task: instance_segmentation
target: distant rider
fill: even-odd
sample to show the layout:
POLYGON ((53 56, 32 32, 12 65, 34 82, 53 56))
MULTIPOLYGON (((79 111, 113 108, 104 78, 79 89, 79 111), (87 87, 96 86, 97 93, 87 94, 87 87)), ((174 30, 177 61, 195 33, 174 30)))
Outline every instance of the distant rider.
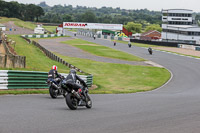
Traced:
POLYGON ((128 47, 131 48, 131 42, 129 40, 128 45, 128 47))
POLYGON ((115 47, 116 45, 116 40, 113 41, 114 45, 115 47))
POLYGON ((53 65, 52 68, 48 73, 48 80, 51 81, 57 85, 57 88, 60 81, 61 77, 61 76, 57 71, 57 66, 55 65, 53 65))
POLYGON ((153 52, 151 47, 149 47, 148 50, 149 54, 151 54, 151 56, 153 52))

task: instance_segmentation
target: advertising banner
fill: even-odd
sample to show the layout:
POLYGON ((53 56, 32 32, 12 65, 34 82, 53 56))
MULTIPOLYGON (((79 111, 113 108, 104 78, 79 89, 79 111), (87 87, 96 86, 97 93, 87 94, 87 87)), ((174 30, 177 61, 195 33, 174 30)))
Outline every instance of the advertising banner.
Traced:
POLYGON ((96 23, 87 23, 71 22, 63 22, 63 28, 77 28, 81 29, 79 28, 86 29, 100 29, 115 30, 122 30, 123 26, 122 24, 112 24, 96 23))

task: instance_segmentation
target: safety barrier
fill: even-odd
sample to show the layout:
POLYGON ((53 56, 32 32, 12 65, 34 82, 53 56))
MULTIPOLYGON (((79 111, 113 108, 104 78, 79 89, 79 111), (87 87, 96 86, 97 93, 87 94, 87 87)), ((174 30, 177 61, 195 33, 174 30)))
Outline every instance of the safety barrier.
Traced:
MULTIPOLYGON (((47 72, 28 71, 24 71, 8 70, 0 70, 0 89, 41 89, 48 88, 47 84, 46 83, 47 78, 48 74, 47 72)), ((93 82, 93 76, 91 75, 79 75, 86 83, 89 86, 87 87, 91 87, 93 82)), ((60 74, 66 77, 69 74, 60 74)))
POLYGON ((22 35, 23 37, 28 38, 43 38, 52 37, 56 37, 65 36, 62 34, 41 34, 39 35, 22 35))

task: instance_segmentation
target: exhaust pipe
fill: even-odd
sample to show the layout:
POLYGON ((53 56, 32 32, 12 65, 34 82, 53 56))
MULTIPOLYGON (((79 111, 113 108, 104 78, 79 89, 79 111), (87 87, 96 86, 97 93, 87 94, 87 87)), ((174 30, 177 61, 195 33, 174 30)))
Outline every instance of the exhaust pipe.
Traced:
POLYGON ((80 101, 81 97, 80 96, 76 91, 72 90, 72 94, 74 94, 80 101))
POLYGON ((51 85, 57 89, 59 89, 59 88, 55 83, 51 83, 53 84, 51 85))

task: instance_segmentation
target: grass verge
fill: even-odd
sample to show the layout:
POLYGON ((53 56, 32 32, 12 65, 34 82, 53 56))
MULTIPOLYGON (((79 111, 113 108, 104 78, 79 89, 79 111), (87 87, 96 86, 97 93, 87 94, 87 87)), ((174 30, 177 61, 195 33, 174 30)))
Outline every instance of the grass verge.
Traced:
POLYGON ((53 32, 51 33, 56 33, 56 30, 57 26, 43 26, 43 28, 44 28, 48 31, 53 32))
POLYGON ((77 29, 66 29, 69 31, 73 32, 77 32, 77 29))
POLYGON ((4 17, 0 17, 0 23, 5 23, 10 21, 14 21, 14 24, 20 27, 23 27, 28 29, 35 30, 33 29, 37 26, 36 25, 30 22, 26 22, 16 18, 10 18, 4 17))
POLYGON ((30 22, 26 22, 19 20, 21 21, 15 21, 14 24, 18 26, 23 28, 23 27, 28 29, 35 30, 33 29, 37 26, 36 25, 30 22))
POLYGON ((136 66, 124 64, 119 64, 107 63, 92 61, 87 59, 83 59, 71 57, 63 56, 59 54, 56 54, 65 60, 70 62, 72 64, 79 67, 81 70, 89 72, 93 74, 93 84, 97 85, 98 89, 90 90, 91 93, 107 93, 105 94, 114 93, 131 93, 152 90, 159 87, 169 80, 170 76, 170 74, 166 69, 162 68, 155 67, 141 66, 136 66))
MULTIPOLYGON (((136 66, 124 64, 120 64, 106 63, 93 61, 86 59, 82 59, 78 58, 68 57, 57 54, 61 58, 78 67, 82 70, 93 74, 93 84, 99 87, 90 91, 90 93, 96 94, 98 93, 105 94, 116 93, 114 94, 121 93, 131 93, 152 90, 159 87, 169 80, 170 74, 166 69, 162 68, 143 66, 136 66)), ((27 60, 27 69, 19 69, 21 70, 48 71, 54 64, 58 66, 58 71, 64 73, 68 72, 68 68, 61 64, 51 60, 42 53, 38 48, 33 45, 29 44, 17 35, 9 35, 9 38, 11 38, 17 42, 15 48, 16 52, 20 55, 26 56, 27 60)), ((0 91, 0 94, 39 94, 37 93, 47 94, 49 90, 39 90, 6 90, 0 91)))
POLYGON ((144 59, 137 57, 127 53, 123 52, 107 47, 100 45, 94 43, 79 39, 75 39, 73 40, 69 40, 61 43, 63 43, 68 44, 74 46, 90 53, 94 55, 106 57, 118 59, 132 61, 144 61, 144 59))

